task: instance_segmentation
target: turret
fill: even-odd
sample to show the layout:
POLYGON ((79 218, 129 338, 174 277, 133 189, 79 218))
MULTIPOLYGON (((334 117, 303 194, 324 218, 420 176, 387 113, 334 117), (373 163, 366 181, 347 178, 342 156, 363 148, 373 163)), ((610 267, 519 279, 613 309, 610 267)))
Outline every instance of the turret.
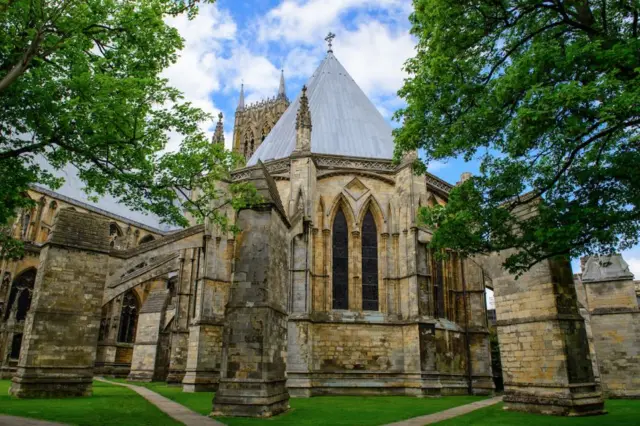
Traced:
POLYGON ((219 119, 217 124, 215 130, 214 134, 212 138, 212 143, 214 144, 219 143, 223 145, 224 145, 224 136, 223 115, 221 111, 218 116, 219 119))
POLYGON ((241 89, 239 101, 237 109, 237 111, 243 111, 245 107, 244 90, 244 84, 242 84, 241 87, 241 89))
POLYGON ((303 85, 300 101, 300 105, 297 113, 296 122, 296 151, 305 152, 310 151, 311 143, 311 134, 312 128, 311 115, 307 95, 306 96, 307 87, 303 85))
POLYGON ((286 89, 284 75, 284 70, 281 70, 280 82, 277 100, 283 100, 288 101, 286 94, 286 89))

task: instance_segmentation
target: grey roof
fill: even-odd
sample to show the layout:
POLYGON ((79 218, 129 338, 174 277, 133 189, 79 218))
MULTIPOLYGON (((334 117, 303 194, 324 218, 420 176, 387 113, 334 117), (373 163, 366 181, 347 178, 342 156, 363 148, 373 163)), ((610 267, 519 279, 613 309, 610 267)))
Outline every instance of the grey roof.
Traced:
POLYGON ((163 230, 131 219, 127 217, 114 213, 73 198, 54 191, 39 185, 32 184, 31 186, 33 190, 38 192, 63 201, 67 203, 110 218, 124 222, 157 234, 163 235, 169 232, 169 227, 163 230))
MULTIPOLYGON (((312 127, 311 138, 311 153, 328 154, 357 157, 391 159, 393 155, 394 145, 391 127, 333 54, 330 51, 307 83, 307 92, 311 114, 312 127)), ((248 162, 248 167, 257 164, 258 160, 266 161, 288 157, 296 147, 296 115, 300 102, 299 95, 282 116, 248 162)))
POLYGON ((64 178, 64 182, 62 186, 54 191, 38 186, 34 190, 44 192, 45 189, 50 192, 50 196, 57 197, 71 204, 76 204, 80 207, 119 220, 123 221, 155 233, 166 233, 176 229, 176 227, 161 223, 161 218, 153 214, 139 211, 134 211, 109 194, 100 197, 97 202, 92 199, 84 191, 84 184, 78 176, 78 169, 71 164, 68 164, 61 169, 56 169, 51 166, 44 157, 39 156, 35 159, 41 167, 50 172, 55 176, 64 178))

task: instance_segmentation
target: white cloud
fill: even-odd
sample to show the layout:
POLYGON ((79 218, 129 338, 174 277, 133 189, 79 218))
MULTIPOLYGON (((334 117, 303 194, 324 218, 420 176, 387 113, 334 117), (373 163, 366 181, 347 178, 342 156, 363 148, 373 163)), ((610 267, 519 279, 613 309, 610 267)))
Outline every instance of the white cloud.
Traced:
POLYGON ((401 10, 407 13, 411 5, 410 0, 285 0, 277 7, 271 10, 266 16, 260 26, 259 37, 260 41, 277 40, 285 40, 291 42, 315 43, 331 29, 339 26, 339 20, 343 15, 352 10, 361 8, 390 10, 395 12, 401 10))
POLYGON ((626 260, 629 265, 630 270, 634 275, 636 278, 640 278, 640 257, 633 257, 635 258, 630 258, 626 260))
MULTIPOLYGON (((176 63, 163 73, 172 85, 183 92, 186 100, 214 116, 219 112, 219 107, 212 102, 212 94, 216 93, 222 97, 237 97, 241 81, 245 84, 247 104, 277 95, 280 67, 284 68, 286 78, 291 81, 308 79, 324 56, 324 35, 330 27, 339 35, 334 44, 337 56, 385 117, 389 119, 398 106, 396 94, 405 75, 401 68, 405 60, 413 54, 413 41, 409 34, 407 17, 411 6, 410 0, 285 0, 255 22, 250 22, 242 28, 254 27, 258 30, 240 32, 230 13, 216 5, 203 5, 197 17, 190 21, 184 16, 166 19, 168 23, 178 29, 185 41, 185 47, 176 63), (270 54, 274 40, 287 42, 276 46, 281 56, 275 65, 270 54), (340 21, 349 12, 350 22, 340 21), (384 12, 370 17, 370 11, 384 12)), ((181 140, 173 134, 168 149, 176 149, 181 140)), ((212 132, 215 122, 203 124, 203 131, 212 132)), ((229 130, 233 122, 227 119, 224 126, 229 130)))
POLYGON ((432 173, 439 171, 448 167, 448 163, 436 160, 431 160, 428 164, 428 171, 432 173))
POLYGON ((403 70, 403 65, 407 59, 414 55, 414 48, 415 44, 407 29, 393 29, 376 20, 358 26, 356 30, 346 33, 345 36, 336 41, 334 50, 337 57, 364 91, 370 96, 375 96, 381 94, 396 94, 401 87, 406 74, 403 70))
POLYGON ((238 46, 233 49, 232 55, 228 58, 217 60, 217 71, 225 87, 225 92, 231 94, 235 95, 238 91, 242 82, 244 82, 246 94, 246 103, 252 103, 270 97, 277 95, 280 74, 280 70, 265 56, 254 53, 245 46, 238 46))
MULTIPOLYGON (((211 94, 221 89, 221 80, 217 68, 218 58, 223 49, 223 43, 231 40, 235 37, 237 30, 236 24, 228 12, 220 10, 214 5, 203 5, 198 15, 191 21, 184 15, 166 18, 166 22, 177 29, 184 40, 184 48, 179 54, 177 61, 163 72, 162 76, 168 79, 170 85, 180 90, 184 95, 185 100, 215 117, 219 111, 210 98, 211 94)), ((171 134, 168 149, 177 149, 181 140, 179 135, 171 134)), ((209 131, 213 123, 203 123, 202 130, 209 131)))
POLYGON ((630 271, 634 274, 635 278, 636 279, 640 280, 640 247, 635 247, 635 248, 622 252, 623 259, 628 263, 630 271))

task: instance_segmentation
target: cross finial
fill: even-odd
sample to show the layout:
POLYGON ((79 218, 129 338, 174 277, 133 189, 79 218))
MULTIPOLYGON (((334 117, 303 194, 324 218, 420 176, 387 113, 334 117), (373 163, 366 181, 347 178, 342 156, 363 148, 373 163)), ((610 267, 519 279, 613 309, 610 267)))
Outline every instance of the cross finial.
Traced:
POLYGON ((332 42, 336 35, 331 32, 330 31, 325 39, 328 43, 328 52, 333 52, 332 47, 332 42))

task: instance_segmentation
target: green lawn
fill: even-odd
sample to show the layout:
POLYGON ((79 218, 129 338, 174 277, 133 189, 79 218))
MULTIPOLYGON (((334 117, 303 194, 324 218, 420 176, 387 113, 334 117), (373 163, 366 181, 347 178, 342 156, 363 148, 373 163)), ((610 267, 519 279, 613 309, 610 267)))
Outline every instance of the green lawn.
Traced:
MULTIPOLYGON (((262 425, 305 426, 325 425, 340 426, 376 426, 417 416, 429 414, 483 399, 482 397, 471 397, 467 396, 435 398, 422 398, 396 396, 392 397, 334 397, 292 398, 290 404, 292 409, 288 412, 270 419, 232 418, 215 418, 231 426, 258 426, 262 425)), ((180 386, 170 386, 160 382, 135 384, 144 386, 197 412, 207 415, 211 412, 213 393, 183 393, 180 386)))
POLYGON ((502 410, 503 404, 499 404, 478 410, 463 416, 437 423, 438 426, 555 426, 635 426, 640 425, 640 400, 607 400, 605 404, 608 414, 602 416, 584 417, 559 417, 520 413, 502 410))
POLYGON ((82 398, 52 399, 39 399, 35 400, 19 399, 9 396, 8 392, 11 382, 7 380, 0 380, 0 414, 41 419, 76 425, 113 425, 144 426, 148 425, 161 426, 181 425, 175 421, 133 391, 119 386, 110 385, 99 382, 94 382, 93 389, 93 396, 82 398))

